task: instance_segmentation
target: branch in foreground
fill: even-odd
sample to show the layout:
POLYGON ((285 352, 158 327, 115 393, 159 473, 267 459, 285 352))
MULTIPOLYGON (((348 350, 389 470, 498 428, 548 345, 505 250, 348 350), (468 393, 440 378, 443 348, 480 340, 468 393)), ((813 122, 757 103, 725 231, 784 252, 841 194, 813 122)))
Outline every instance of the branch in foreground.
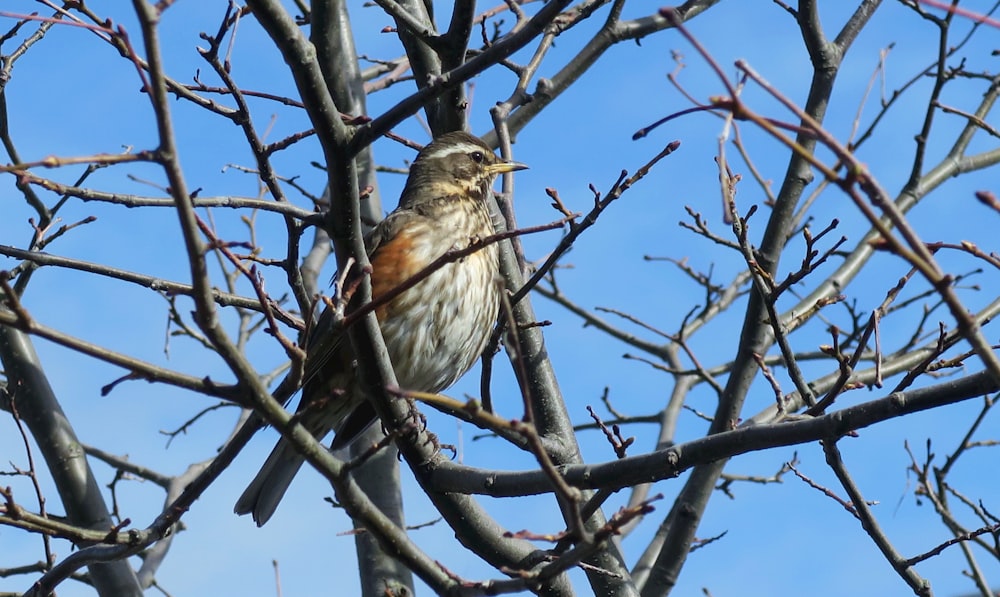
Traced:
MULTIPOLYGON (((0 244, 0 255, 31 262, 36 265, 61 267, 95 274, 132 283, 152 290, 169 294, 190 296, 193 292, 192 285, 172 281, 150 275, 123 270, 112 266, 75 259, 38 251, 30 251, 6 245, 0 244)), ((247 309, 259 312, 265 312, 258 298, 245 297, 221 291, 213 286, 212 293, 213 300, 220 306, 231 306, 241 309, 247 309)), ((295 329, 301 329, 305 326, 302 320, 280 307, 279 301, 271 300, 269 306, 277 319, 295 329)))
POLYGON ((932 597, 930 582, 917 574, 911 563, 898 553, 878 523, 856 484, 847 470, 835 441, 823 441, 823 449, 826 455, 826 462, 832 469, 851 499, 857 517, 860 521, 863 528, 873 541, 883 556, 900 576, 910 587, 916 595, 923 597, 932 597))
POLYGON ((158 381, 208 395, 235 401, 239 401, 240 397, 235 386, 218 384, 206 377, 200 378, 180 373, 151 364, 122 353, 118 353, 39 324, 24 314, 0 309, 0 326, 9 326, 31 335, 42 337, 55 343, 97 359, 129 370, 132 378, 146 380, 150 382, 158 381))
MULTIPOLYGON (((984 371, 966 377, 925 388, 891 394, 883 398, 846 408, 823 416, 774 424, 748 426, 676 445, 668 449, 596 465, 569 465, 562 468, 565 480, 571 486, 592 489, 602 488, 617 489, 675 477, 697 465, 755 451, 827 439, 836 439, 850 432, 894 418, 963 401, 1000 390, 1000 385, 991 378, 989 372, 984 371)), ((432 485, 439 491, 509 497, 547 493, 553 490, 550 478, 541 471, 500 471, 479 469, 447 462, 430 472, 432 485)))

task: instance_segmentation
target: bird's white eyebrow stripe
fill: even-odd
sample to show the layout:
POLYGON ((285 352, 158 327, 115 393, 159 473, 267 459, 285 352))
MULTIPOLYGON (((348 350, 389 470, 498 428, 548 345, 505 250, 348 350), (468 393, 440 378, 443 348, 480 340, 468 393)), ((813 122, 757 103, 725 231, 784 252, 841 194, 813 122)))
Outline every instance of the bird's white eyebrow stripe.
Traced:
POLYGON ((426 153, 422 155, 422 159, 434 159, 446 157, 446 156, 461 153, 471 153, 477 151, 484 152, 489 151, 483 147, 476 144, 468 143, 459 143, 448 145, 430 153, 426 153))

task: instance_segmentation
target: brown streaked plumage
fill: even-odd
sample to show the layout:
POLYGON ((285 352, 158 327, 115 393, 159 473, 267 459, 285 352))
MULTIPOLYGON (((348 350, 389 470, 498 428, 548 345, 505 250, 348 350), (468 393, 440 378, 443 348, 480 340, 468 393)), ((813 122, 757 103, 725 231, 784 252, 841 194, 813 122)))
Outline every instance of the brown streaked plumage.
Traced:
MULTIPOLYGON (((372 267, 372 291, 375 299, 408 279, 449 250, 463 248, 494 233, 486 201, 498 174, 526 168, 521 164, 501 161, 480 139, 462 131, 442 135, 420 151, 412 166, 398 207, 373 229, 365 241, 372 267)), ((446 265, 375 310, 400 387, 425 392, 440 392, 459 379, 483 352, 499 309, 498 255, 496 245, 491 244, 459 261, 446 265)), ((318 439, 336 430, 335 446, 345 445, 374 418, 374 411, 356 384, 351 345, 344 334, 333 331, 331 313, 322 314, 308 352, 302 398, 298 407, 303 425, 318 439)), ((237 514, 251 513, 259 526, 270 518, 304 460, 282 439, 235 505, 237 514)))

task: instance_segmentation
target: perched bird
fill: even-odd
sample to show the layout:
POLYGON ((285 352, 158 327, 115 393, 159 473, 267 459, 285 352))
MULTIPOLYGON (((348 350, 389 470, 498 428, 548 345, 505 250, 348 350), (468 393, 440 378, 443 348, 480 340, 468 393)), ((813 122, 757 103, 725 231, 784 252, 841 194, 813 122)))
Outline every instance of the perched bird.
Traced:
MULTIPOLYGON (((524 169, 526 165, 500 160, 482 140, 462 131, 444 134, 422 149, 412 164, 398 207, 370 231, 365 244, 372 265, 371 278, 373 299, 385 294, 450 250, 461 249, 494 233, 487 202, 498 174, 524 169)), ((485 348, 499 309, 500 294, 497 245, 490 244, 461 260, 447 264, 391 300, 377 307, 375 311, 400 387, 423 392, 440 392, 454 383, 472 366, 485 348)), ((321 318, 309 346, 305 368, 305 382, 299 407, 302 425, 320 440, 332 429, 338 433, 334 445, 343 445, 375 418, 374 410, 357 385, 352 347, 345 333, 325 324, 333 317, 328 309, 321 318)), ((271 517, 304 459, 282 438, 234 507, 237 514, 251 513, 259 527, 271 517)))

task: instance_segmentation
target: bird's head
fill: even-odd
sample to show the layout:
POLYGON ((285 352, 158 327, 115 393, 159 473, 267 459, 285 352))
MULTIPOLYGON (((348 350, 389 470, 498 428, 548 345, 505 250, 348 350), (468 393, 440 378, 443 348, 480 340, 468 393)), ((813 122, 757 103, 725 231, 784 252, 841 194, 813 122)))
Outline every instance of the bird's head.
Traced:
POLYGON ((504 173, 528 168, 524 164, 502 160, 479 138, 465 132, 452 132, 439 137, 422 149, 411 166, 400 204, 408 206, 449 197, 468 198, 479 201, 487 197, 497 176, 504 173))

